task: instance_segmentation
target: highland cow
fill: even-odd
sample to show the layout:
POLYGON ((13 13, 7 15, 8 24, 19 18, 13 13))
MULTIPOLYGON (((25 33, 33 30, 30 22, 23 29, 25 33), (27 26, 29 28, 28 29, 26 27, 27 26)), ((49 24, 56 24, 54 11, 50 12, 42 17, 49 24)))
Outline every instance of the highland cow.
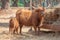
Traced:
POLYGON ((40 26, 42 26, 44 18, 44 12, 43 14, 44 10, 43 8, 38 8, 33 10, 32 11, 30 10, 25 9, 19 10, 16 12, 16 17, 19 22, 20 28, 20 34, 23 26, 23 25, 28 26, 33 26, 33 27, 36 33, 38 27, 38 34, 40 30, 40 26))

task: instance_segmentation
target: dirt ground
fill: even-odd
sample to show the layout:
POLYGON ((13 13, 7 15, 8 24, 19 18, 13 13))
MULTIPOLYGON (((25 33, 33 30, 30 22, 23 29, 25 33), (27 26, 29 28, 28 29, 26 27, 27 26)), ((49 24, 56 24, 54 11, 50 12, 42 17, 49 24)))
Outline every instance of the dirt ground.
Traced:
MULTIPOLYGON (((17 34, 12 34, 13 35, 9 34, 9 18, 10 16, 13 16, 9 14, 6 15, 6 14, 2 16, 2 14, 0 15, 0 40, 60 40, 60 34, 58 33, 58 34, 55 34, 55 33, 46 33, 46 32, 40 32, 40 34, 38 36, 37 33, 34 32, 34 30, 33 31, 29 31, 30 30, 30 27, 28 28, 27 27, 23 27, 23 29, 22 29, 22 35, 19 34, 17 35, 17 34), (10 16, 9 15, 10 15, 10 16)), ((14 13, 14 12, 13 12, 14 13)), ((14 14, 13 15, 14 15, 14 14)))
POLYGON ((60 34, 50 33, 40 32, 40 34, 38 36, 36 32, 36 35, 34 31, 29 31, 30 29, 31 28, 23 27, 22 32, 23 30, 22 35, 18 34, 19 35, 15 34, 11 34, 13 35, 9 34, 9 22, 8 21, 10 20, 6 19, 4 20, 8 22, 4 22, 2 18, 2 21, 0 21, 0 40, 60 40, 60 34))

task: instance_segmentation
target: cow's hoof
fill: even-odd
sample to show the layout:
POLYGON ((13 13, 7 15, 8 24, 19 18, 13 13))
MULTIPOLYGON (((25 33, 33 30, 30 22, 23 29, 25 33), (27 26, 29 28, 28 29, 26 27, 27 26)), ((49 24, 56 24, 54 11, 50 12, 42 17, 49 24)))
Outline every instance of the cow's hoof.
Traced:
POLYGON ((23 35, 21 32, 20 35, 23 35))
POLYGON ((15 34, 18 35, 19 35, 19 33, 15 34))

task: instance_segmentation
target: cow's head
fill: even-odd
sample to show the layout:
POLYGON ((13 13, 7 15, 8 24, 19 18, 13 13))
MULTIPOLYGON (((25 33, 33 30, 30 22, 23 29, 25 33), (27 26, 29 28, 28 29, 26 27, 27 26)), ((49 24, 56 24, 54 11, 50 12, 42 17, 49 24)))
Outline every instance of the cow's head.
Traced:
POLYGON ((45 8, 43 7, 39 7, 37 8, 41 10, 39 11, 45 11, 45 8))
POLYGON ((39 8, 35 9, 35 13, 36 11, 37 13, 42 15, 43 17, 45 13, 44 14, 45 10, 43 7, 37 7, 39 8))

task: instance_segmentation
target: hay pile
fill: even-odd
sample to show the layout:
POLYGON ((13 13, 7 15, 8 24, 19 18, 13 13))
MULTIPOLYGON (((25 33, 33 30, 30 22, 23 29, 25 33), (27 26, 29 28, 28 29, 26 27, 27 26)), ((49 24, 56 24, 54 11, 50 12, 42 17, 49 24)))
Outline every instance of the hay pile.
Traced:
POLYGON ((60 8, 56 8, 54 9, 48 9, 50 10, 46 11, 45 17, 44 20, 45 18, 44 23, 47 24, 58 25, 59 24, 60 26, 60 8))

